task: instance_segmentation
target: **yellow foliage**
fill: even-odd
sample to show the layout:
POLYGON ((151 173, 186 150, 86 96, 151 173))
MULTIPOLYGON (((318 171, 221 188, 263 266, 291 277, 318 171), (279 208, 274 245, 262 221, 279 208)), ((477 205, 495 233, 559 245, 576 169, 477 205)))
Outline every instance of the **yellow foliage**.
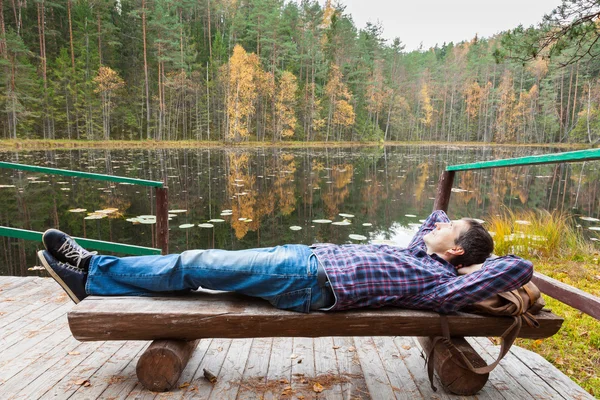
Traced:
POLYGON ((280 79, 277 96, 275 102, 275 113, 277 117, 277 130, 276 134, 280 138, 293 136, 297 121, 294 110, 297 87, 296 77, 290 72, 286 71, 282 75, 280 79))
POLYGON ((350 102, 352 96, 346 85, 342 80, 342 74, 337 65, 333 64, 330 71, 328 83, 325 88, 325 92, 329 98, 333 125, 340 125, 346 127, 353 125, 355 121, 355 115, 354 110, 350 102))
POLYGON ((101 66, 98 71, 97 76, 92 80, 97 84, 97 88, 95 90, 96 93, 104 93, 113 91, 118 89, 124 86, 125 82, 119 76, 116 72, 109 67, 101 66))
POLYGON ((467 113, 470 118, 476 118, 478 113, 481 102, 482 94, 482 90, 480 86, 477 81, 475 81, 469 85, 468 85, 465 91, 466 97, 466 109, 467 113))
POLYGON ((249 135, 248 126, 251 118, 255 111, 254 102, 258 93, 257 91, 256 78, 260 71, 259 60, 257 56, 253 53, 249 54, 240 45, 236 45, 228 64, 223 66, 221 71, 225 81, 226 87, 226 94, 227 104, 226 108, 228 121, 227 139, 237 141, 249 135))
POLYGON ((427 127, 431 126, 433 119, 433 107, 431 103, 431 99, 429 93, 429 89, 428 85, 425 80, 422 84, 420 94, 422 104, 421 107, 422 112, 422 116, 419 120, 427 127))

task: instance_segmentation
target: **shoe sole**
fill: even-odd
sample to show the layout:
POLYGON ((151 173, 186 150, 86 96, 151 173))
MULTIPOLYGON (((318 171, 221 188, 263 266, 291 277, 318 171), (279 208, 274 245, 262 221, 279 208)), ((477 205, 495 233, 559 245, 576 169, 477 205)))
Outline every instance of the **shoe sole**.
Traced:
POLYGON ((48 263, 46 259, 43 254, 43 250, 39 250, 37 254, 39 259, 44 267, 55 281, 62 287, 71 299, 73 301, 77 304, 81 301, 71 290, 68 286, 55 272, 48 263))

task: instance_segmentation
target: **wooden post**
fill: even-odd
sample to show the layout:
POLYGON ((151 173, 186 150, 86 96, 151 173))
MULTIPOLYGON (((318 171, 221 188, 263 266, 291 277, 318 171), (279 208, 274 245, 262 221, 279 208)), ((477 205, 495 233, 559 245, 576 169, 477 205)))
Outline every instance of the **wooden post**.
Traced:
POLYGON ((136 373, 139 380, 146 389, 156 392, 162 392, 167 391, 174 387, 177 383, 200 339, 191 341, 179 340, 156 340, 147 348, 138 361, 136 369, 136 373))
MULTIPOLYGON (((454 394, 468 396, 476 394, 486 383, 489 377, 489 373, 480 375, 474 373, 468 369, 464 368, 460 362, 456 360, 442 341, 438 341, 435 349, 433 362, 435 370, 444 388, 454 394)), ((452 337, 452 343, 459 348, 475 368, 486 366, 485 362, 469 344, 463 337, 452 337)), ((433 343, 433 338, 429 337, 419 337, 418 339, 426 354, 430 353, 433 343)))
POLYGON ((161 250, 163 255, 168 254, 168 240, 169 236, 168 219, 168 188, 165 187, 161 188, 156 187, 156 202, 157 236, 158 246, 161 250))
POLYGON ((438 184, 437 192, 436 197, 434 204, 433 211, 442 210, 446 212, 448 208, 451 192, 455 174, 455 171, 444 171, 441 175, 438 184))

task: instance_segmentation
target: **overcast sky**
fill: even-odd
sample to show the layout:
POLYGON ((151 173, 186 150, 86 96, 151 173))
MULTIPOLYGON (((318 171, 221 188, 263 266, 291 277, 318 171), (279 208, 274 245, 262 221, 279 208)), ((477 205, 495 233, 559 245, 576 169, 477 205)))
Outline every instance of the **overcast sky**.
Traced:
MULTIPOLYGON (((352 15, 355 25, 359 28, 363 28, 367 22, 375 23, 379 21, 383 27, 383 36, 388 39, 399 37, 406 46, 407 51, 418 49, 422 41, 424 49, 446 42, 458 42, 471 39, 477 34, 481 37, 489 37, 499 32, 516 27, 520 24, 527 26, 536 24, 541 21, 544 14, 548 13, 561 3, 561 0, 338 0, 341 4, 346 5, 346 12, 352 15)), ((325 0, 319 1, 324 4, 325 0)))

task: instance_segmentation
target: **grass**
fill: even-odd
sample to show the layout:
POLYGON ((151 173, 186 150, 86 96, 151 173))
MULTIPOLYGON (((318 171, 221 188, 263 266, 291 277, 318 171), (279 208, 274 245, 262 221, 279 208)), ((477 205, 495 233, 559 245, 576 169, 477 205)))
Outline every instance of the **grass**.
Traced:
MULTIPOLYGON (((514 253, 534 261, 535 270, 600 298, 600 258, 598 249, 584 239, 569 216, 560 213, 530 212, 514 214, 507 211, 504 215, 490 219, 488 229, 495 234, 496 254, 514 253), (516 223, 527 220, 530 224, 516 223)), ((548 307, 556 314, 563 317, 565 321, 560 331, 552 337, 539 340, 518 339, 517 345, 538 353, 594 396, 600 397, 600 378, 597 373, 600 369, 600 321, 548 296, 544 296, 548 307)))

